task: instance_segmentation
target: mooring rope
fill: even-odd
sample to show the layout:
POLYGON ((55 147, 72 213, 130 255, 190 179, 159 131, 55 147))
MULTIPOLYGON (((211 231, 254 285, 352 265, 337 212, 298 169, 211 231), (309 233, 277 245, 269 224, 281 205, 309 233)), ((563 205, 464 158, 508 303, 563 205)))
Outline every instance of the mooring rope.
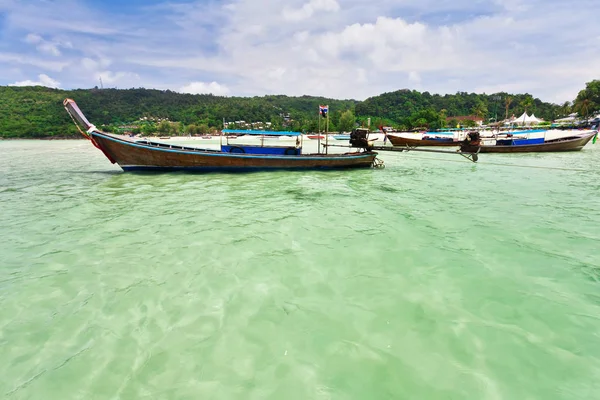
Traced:
MULTIPOLYGON (((504 164, 500 163, 486 162, 479 161, 474 164, 486 165, 490 165, 506 167, 530 168, 535 169, 558 170, 568 171, 585 172, 590 172, 590 169, 557 167, 545 166, 522 165, 518 164, 504 164)), ((449 162, 453 162, 464 163, 464 160, 452 160, 439 158, 429 157, 411 156, 411 158, 415 158, 427 160, 431 160, 449 162)))
POLYGON ((71 118, 73 122, 78 130, 82 135, 83 136, 89 140, 91 140, 91 137, 89 133, 84 133, 84 132, 77 123, 75 119, 68 108, 66 106, 65 108, 68 114, 71 118))

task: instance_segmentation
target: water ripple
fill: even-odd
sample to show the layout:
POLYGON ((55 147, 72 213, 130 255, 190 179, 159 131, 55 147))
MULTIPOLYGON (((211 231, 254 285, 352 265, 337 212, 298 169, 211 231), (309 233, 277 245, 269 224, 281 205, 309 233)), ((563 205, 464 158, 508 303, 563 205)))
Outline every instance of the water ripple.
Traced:
POLYGON ((11 398, 406 398, 502 399, 507 398, 592 398, 600 389, 600 351, 596 345, 600 328, 599 209, 593 205, 598 192, 599 147, 589 147, 578 154, 497 157, 485 155, 488 162, 521 165, 517 168, 443 161, 443 157, 424 160, 409 154, 385 154, 386 170, 243 174, 123 174, 86 142, 9 142, 0 144, 0 194, 4 207, 0 217, 0 360, 0 392, 11 398), (558 170, 524 169, 523 165, 589 169, 590 173, 558 170))

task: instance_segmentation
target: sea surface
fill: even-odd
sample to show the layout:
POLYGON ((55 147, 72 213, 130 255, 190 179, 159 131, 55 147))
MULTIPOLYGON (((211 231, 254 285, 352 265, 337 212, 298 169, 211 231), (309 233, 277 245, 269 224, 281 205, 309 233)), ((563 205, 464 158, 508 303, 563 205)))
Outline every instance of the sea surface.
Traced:
POLYGON ((526 155, 482 155, 476 165, 456 155, 416 153, 381 153, 387 168, 379 170, 253 173, 249 174, 127 174, 112 164, 87 141, 0 141, 0 399, 324 399, 600 399, 600 143, 575 153, 526 155))

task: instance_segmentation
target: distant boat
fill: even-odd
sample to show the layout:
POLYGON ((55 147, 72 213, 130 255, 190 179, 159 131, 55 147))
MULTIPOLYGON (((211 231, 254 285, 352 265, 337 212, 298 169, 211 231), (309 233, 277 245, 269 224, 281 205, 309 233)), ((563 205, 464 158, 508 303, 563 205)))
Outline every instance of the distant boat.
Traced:
POLYGON ((401 136, 390 134, 388 132, 387 136, 393 146, 408 146, 412 147, 417 146, 442 146, 447 147, 460 145, 460 141, 454 141, 454 139, 450 137, 448 138, 444 138, 428 137, 421 139, 412 138, 408 138, 401 136))
POLYGON ((350 134, 335 134, 337 135, 332 135, 334 139, 339 140, 350 140, 350 134))
POLYGON ((541 152, 552 152, 579 151, 591 140, 599 133, 596 131, 587 132, 576 135, 549 140, 544 140, 544 138, 534 138, 532 139, 515 137, 503 139, 497 139, 495 144, 485 144, 480 146, 480 153, 518 153, 541 152))
POLYGON ((227 171, 238 172, 256 170, 307 169, 329 169, 368 168, 373 166, 376 162, 377 153, 367 149, 368 145, 365 138, 359 138, 355 144, 361 151, 339 154, 312 154, 298 155, 260 154, 249 154, 248 150, 260 146, 237 146, 240 151, 225 152, 221 150, 204 149, 149 141, 135 141, 127 137, 105 133, 98 130, 87 119, 78 107, 74 100, 66 99, 63 103, 67 111, 72 117, 81 133, 93 143, 112 163, 116 163, 125 171, 175 171, 179 170, 203 172, 218 171, 227 171))
POLYGON ((320 139, 324 139, 326 137, 322 135, 307 135, 308 138, 314 140, 320 139))
POLYGON ((201 139, 212 139, 212 136, 208 135, 205 135, 201 136, 201 139))

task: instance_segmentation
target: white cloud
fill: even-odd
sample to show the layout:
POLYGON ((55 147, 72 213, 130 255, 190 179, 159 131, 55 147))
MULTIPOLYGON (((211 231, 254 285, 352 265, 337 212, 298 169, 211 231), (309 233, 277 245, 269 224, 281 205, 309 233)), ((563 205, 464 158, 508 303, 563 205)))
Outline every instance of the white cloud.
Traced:
POLYGON ((25 37, 25 41, 28 43, 33 44, 37 44, 42 42, 43 40, 44 39, 40 36, 36 34, 30 33, 25 37))
POLYGON ((52 88, 59 88, 60 84, 59 82, 45 74, 39 74, 38 77, 38 81, 27 80, 23 81, 19 81, 8 85, 9 86, 44 86, 52 88))
POLYGON ((411 71, 408 76, 408 80, 413 83, 417 85, 421 83, 421 79, 420 74, 414 71, 411 71))
MULTIPOLYGON (((70 63, 67 61, 60 61, 50 60, 18 54, 12 53, 0 53, 0 63, 14 64, 18 64, 36 67, 38 69, 51 70, 49 71, 59 72, 65 69, 70 63)), ((2 76, 1 72, 0 76, 2 76)))
POLYGON ((47 43, 40 44, 37 48, 40 52, 48 54, 55 56, 60 56, 61 54, 60 50, 59 50, 57 45, 52 43, 46 42, 47 43))
POLYGON ((30 43, 28 44, 36 45, 36 49, 42 53, 52 55, 57 57, 61 55, 61 50, 60 52, 59 47, 68 48, 72 48, 71 42, 67 41, 63 41, 56 38, 50 41, 45 39, 41 36, 33 33, 29 33, 25 38, 25 42, 30 43))
POLYGON ((102 58, 95 60, 91 58, 85 57, 81 60, 81 64, 83 68, 89 71, 96 71, 94 72, 107 68, 112 63, 110 59, 102 58))
POLYGON ((130 86, 133 81, 139 80, 139 75, 135 73, 121 71, 117 72, 107 71, 103 71, 99 73, 99 77, 103 79, 102 80, 104 84, 109 84, 128 83, 130 86))
POLYGON ((201 82, 192 82, 180 88, 178 91, 182 93, 199 94, 228 95, 229 89, 225 86, 214 81, 209 83, 201 82))
POLYGON ((97 85, 100 76, 107 85, 122 87, 140 86, 180 90, 185 92, 245 95, 281 94, 296 95, 306 94, 358 99, 402 88, 414 88, 442 94, 460 91, 515 91, 528 92, 545 100, 561 101, 572 100, 587 81, 598 77, 599 53, 600 24, 582 23, 600 11, 600 3, 588 1, 526 0, 450 1, 428 0, 259 0, 229 0, 225 3, 200 1, 170 2, 134 9, 140 18, 132 19, 109 6, 91 10, 85 3, 63 0, 32 5, 21 2, 0 0, 0 9, 5 6, 1 35, 11 43, 10 53, 0 53, 0 85, 15 81, 21 74, 7 74, 17 65, 27 77, 47 72, 68 87, 88 87, 97 85), (29 32, 34 25, 36 30, 23 38, 23 32, 29 32), (30 48, 37 48, 37 57, 30 54, 30 48), (109 26, 93 21, 112 21, 109 26), (73 21, 88 21, 84 24, 73 24, 73 21))
POLYGON ((304 4, 301 8, 297 9, 285 8, 283 11, 283 19, 290 21, 302 21, 307 19, 311 17, 316 13, 321 12, 334 12, 339 11, 340 7, 336 0, 310 0, 308 3, 304 4))

